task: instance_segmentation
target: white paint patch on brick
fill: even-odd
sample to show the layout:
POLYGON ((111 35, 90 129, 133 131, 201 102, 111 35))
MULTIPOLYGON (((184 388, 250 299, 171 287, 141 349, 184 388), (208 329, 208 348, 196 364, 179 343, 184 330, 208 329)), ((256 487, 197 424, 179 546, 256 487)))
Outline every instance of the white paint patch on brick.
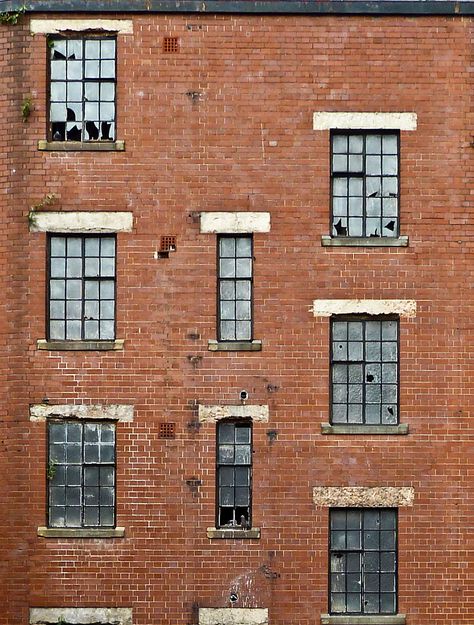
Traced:
POLYGON ((30 232, 94 233, 131 232, 133 227, 133 213, 129 212, 105 212, 79 211, 77 212, 35 211, 30 214, 30 232))
POLYGON ((313 490, 313 501, 317 506, 328 507, 386 507, 413 506, 414 496, 414 488, 410 487, 315 487, 313 490))
POLYGON ((30 406, 30 421, 44 421, 48 418, 65 418, 88 419, 111 419, 123 422, 132 422, 134 418, 134 405, 121 405, 117 404, 105 405, 72 405, 70 404, 62 405, 35 404, 30 406))
POLYGON ((315 316, 329 317, 333 315, 350 314, 360 314, 377 315, 396 314, 400 316, 409 318, 415 317, 417 308, 416 301, 412 300, 370 300, 356 299, 352 300, 346 299, 335 299, 333 300, 314 300, 313 305, 310 310, 315 316))
POLYGON ((265 233, 270 231, 271 223, 270 212, 204 212, 200 214, 200 233, 221 233, 225 234, 254 233, 265 233))
POLYGON ((268 405, 198 405, 198 414, 199 422, 206 423, 215 422, 222 419, 229 418, 246 418, 251 419, 256 422, 268 422, 269 418, 269 409, 268 405))
POLYGON ((268 608, 199 608, 199 625, 268 625, 268 608))
POLYGON ((315 112, 313 116, 313 130, 320 130, 343 129, 359 130, 397 130, 414 131, 417 127, 417 114, 413 112, 341 112, 315 112))
POLYGON ((93 623, 99 623, 119 625, 133 625, 131 608, 30 608, 30 616, 29 621, 30 625, 56 625, 61 622, 66 622, 75 625, 87 625, 93 623))
POLYGON ((64 19, 30 19, 30 32, 33 34, 52 34, 61 33, 67 31, 79 32, 88 31, 94 31, 109 32, 121 34, 133 34, 133 24, 132 20, 95 19, 76 19, 72 20, 64 19))

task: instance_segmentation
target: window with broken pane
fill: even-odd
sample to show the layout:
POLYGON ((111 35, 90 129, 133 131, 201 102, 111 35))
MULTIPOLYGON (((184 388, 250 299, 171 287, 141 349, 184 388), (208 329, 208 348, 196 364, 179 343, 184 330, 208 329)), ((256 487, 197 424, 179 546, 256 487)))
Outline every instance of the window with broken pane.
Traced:
POLYGON ((396 425, 398 421, 398 348, 399 321, 395 318, 367 317, 334 317, 331 323, 331 372, 332 398, 331 423, 339 424, 396 425))
POLYGON ((48 422, 49 451, 48 465, 49 515, 49 527, 114 527, 115 523, 115 424, 110 422, 84 422, 60 420, 48 422))
POLYGON ((113 340, 115 336, 115 275, 116 240, 114 235, 93 236, 85 235, 81 236, 49 235, 49 248, 48 305, 49 309, 48 340, 113 340))
POLYGON ((334 132, 331 136, 332 209, 331 234, 336 237, 399 237, 399 133, 368 133, 356 132, 344 133, 334 132))
POLYGON ((100 38, 56 38, 52 40, 50 51, 50 86, 49 139, 53 141, 115 141, 116 97, 116 38, 102 37, 100 38))
POLYGON ((222 236, 218 238, 218 338, 222 341, 252 341, 252 235, 238 236, 222 236))
POLYGON ((393 614, 397 612, 397 509, 358 509, 334 509, 330 511, 330 602, 329 609, 331 614, 393 614))
POLYGON ((252 429, 250 423, 221 422, 217 426, 217 470, 218 512, 217 527, 236 527, 249 528, 251 523, 251 477, 252 455, 252 429))

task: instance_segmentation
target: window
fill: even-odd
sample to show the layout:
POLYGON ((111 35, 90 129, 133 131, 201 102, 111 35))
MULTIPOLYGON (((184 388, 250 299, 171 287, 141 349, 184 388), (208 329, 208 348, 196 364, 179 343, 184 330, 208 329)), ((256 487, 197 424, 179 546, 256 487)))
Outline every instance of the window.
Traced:
POLYGON ((399 149, 399 134, 392 132, 388 133, 376 132, 372 133, 362 132, 339 133, 333 132, 331 136, 332 208, 331 235, 338 237, 399 237, 399 212, 398 207, 399 185, 398 173, 399 149))
POLYGON ((398 423, 398 319, 374 317, 354 317, 348 318, 334 317, 331 324, 331 349, 332 361, 331 366, 332 388, 332 423, 367 424, 393 425, 398 423))
POLYGON ((397 610, 397 509, 371 509, 334 509, 330 511, 330 600, 329 611, 333 614, 394 614, 397 610))
POLYGON ((52 40, 50 59, 50 94, 49 139, 53 141, 115 141, 116 65, 116 39, 111 37, 56 38, 52 40))
POLYGON ((227 236, 223 235, 218 237, 218 340, 223 341, 252 341, 252 235, 238 236, 227 236))
POLYGON ((217 527, 232 527, 239 526, 243 529, 250 528, 251 524, 251 475, 252 453, 252 431, 251 424, 222 422, 217 424, 217 435, 218 439, 217 454, 218 514, 217 527))
POLYGON ((63 236, 49 235, 49 333, 48 340, 113 340, 115 336, 115 259, 116 241, 114 235, 102 236, 63 236))
POLYGON ((115 424, 110 422, 50 421, 48 425, 49 443, 48 479, 49 489, 49 527, 114 527, 115 523, 115 424))

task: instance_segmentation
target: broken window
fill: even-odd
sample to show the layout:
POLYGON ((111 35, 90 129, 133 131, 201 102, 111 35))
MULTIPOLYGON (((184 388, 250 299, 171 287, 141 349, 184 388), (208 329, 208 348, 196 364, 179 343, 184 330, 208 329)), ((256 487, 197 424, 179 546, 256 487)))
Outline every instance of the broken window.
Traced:
POLYGON ((392 132, 388 133, 376 132, 372 133, 352 132, 347 133, 332 132, 331 139, 332 208, 331 235, 337 237, 399 237, 399 209, 398 205, 399 187, 399 134, 392 132))
POLYGON ((49 527, 114 527, 115 523, 115 424, 110 422, 81 421, 49 421, 48 427, 49 445, 49 455, 47 472, 49 491, 49 527))
POLYGON ((240 527, 244 529, 251 528, 251 476, 252 454, 252 429, 250 423, 236 423, 223 421, 217 424, 217 469, 218 491, 218 512, 217 527, 240 527))
POLYGON ((218 339, 222 341, 252 341, 252 235, 238 236, 231 236, 223 235, 218 238, 218 339))
POLYGON ((116 274, 115 263, 116 240, 114 235, 95 236, 91 235, 49 235, 49 256, 48 297, 49 315, 48 340, 115 340, 115 278, 116 274))
POLYGON ((331 614, 394 614, 397 610, 397 509, 334 509, 330 511, 330 602, 329 609, 331 614))
POLYGON ((95 38, 52 38, 50 62, 50 90, 49 139, 53 141, 115 141, 116 66, 116 39, 109 37, 95 38))
POLYGON ((398 319, 383 317, 334 317, 331 323, 331 352, 332 410, 331 423, 336 424, 352 424, 397 425, 398 419, 398 319))

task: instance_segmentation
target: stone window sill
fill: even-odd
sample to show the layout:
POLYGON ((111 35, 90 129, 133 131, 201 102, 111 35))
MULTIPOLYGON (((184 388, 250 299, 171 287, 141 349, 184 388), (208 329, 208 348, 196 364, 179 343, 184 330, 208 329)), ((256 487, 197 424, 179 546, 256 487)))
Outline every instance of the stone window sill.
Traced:
POLYGON ((39 339, 37 342, 37 349, 41 350, 58 351, 112 351, 123 350, 124 346, 124 339, 119 339, 111 341, 75 341, 51 340, 39 339))
POLYGON ((125 536, 125 527, 107 528, 58 528, 38 527, 37 531, 37 535, 46 538, 120 538, 125 536))
POLYGON ((408 424, 388 425, 375 425, 353 424, 339 424, 321 423, 321 434, 350 435, 369 435, 373 434, 388 435, 407 435, 409 431, 408 424))
POLYGON ((262 351, 262 341, 257 340, 249 341, 226 341, 208 340, 208 351, 262 351))
POLYGON ((321 614, 321 618, 320 621, 321 625, 405 625, 406 621, 406 614, 386 615, 375 614, 371 615, 337 615, 321 614))
POLYGON ((323 235, 321 238, 321 246, 338 247, 407 247, 409 244, 409 240, 408 236, 402 235, 398 237, 333 237, 329 235, 323 235))
POLYGON ((72 151, 125 151, 125 141, 96 142, 64 141, 56 141, 38 140, 38 151, 61 151, 65 152, 72 151))
POLYGON ((222 528, 216 528, 212 527, 207 529, 207 537, 210 539, 259 539, 260 537, 260 528, 243 529, 239 528, 226 529, 222 528))

